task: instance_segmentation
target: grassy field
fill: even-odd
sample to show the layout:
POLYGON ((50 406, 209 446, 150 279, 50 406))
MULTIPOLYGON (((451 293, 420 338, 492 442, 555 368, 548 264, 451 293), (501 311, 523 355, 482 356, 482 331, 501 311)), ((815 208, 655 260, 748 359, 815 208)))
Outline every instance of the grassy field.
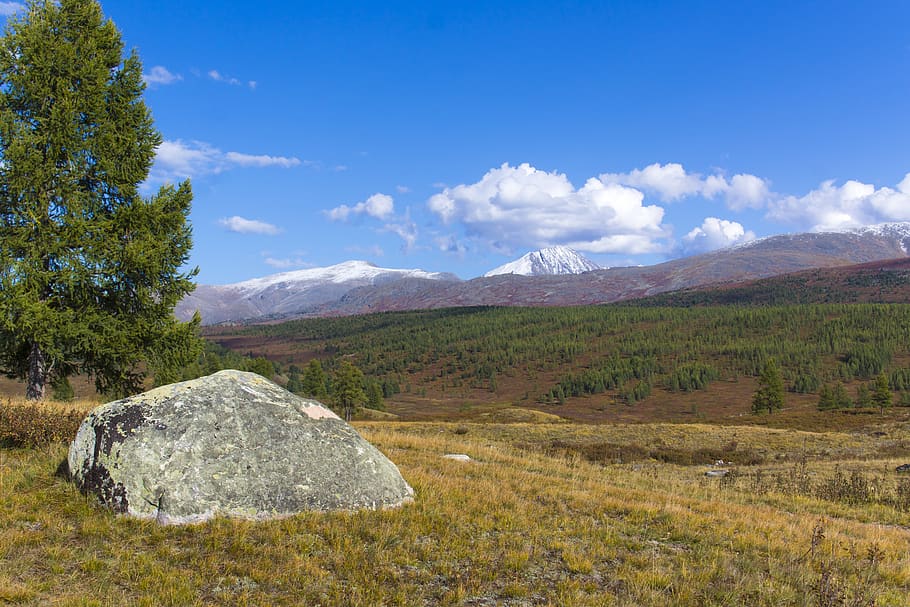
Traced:
POLYGON ((590 426, 536 419, 534 423, 359 422, 356 428, 396 462, 417 493, 415 502, 399 510, 332 514, 310 513, 271 522, 216 520, 198 526, 166 527, 111 515, 80 494, 57 471, 67 452, 64 444, 0 449, 0 604, 55 605, 730 605, 906 606, 910 595, 910 479, 893 471, 910 456, 910 424, 890 418, 852 432, 807 432, 758 427, 658 424, 590 426), (718 456, 731 461, 726 478, 706 478, 718 456), (442 458, 446 453, 468 453, 471 463, 442 458))

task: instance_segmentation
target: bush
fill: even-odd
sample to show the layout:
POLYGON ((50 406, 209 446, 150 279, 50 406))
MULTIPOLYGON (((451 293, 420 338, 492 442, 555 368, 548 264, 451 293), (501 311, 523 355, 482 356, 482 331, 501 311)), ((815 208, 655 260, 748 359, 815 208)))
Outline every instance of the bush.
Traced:
POLYGON ((9 400, 6 404, 0 404, 0 446, 9 447, 35 447, 53 443, 72 441, 84 417, 83 413, 74 410, 64 411, 45 409, 33 404, 14 404, 9 400))

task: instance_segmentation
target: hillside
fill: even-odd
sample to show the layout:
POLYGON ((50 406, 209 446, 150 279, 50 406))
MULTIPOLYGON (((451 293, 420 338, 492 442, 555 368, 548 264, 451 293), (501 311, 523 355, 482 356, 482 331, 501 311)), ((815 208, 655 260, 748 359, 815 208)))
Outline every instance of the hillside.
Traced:
POLYGON ((716 284, 681 290, 636 300, 631 304, 647 306, 744 305, 773 305, 839 303, 910 303, 910 258, 900 258, 832 268, 819 268, 757 280, 716 284))
POLYGON ((910 305, 824 305, 739 307, 731 306, 683 308, 611 306, 559 308, 468 308, 359 316, 341 319, 307 319, 271 325, 210 329, 208 338, 239 352, 265 356, 286 366, 320 358, 330 368, 340 356, 351 357, 367 375, 382 384, 389 410, 407 419, 467 417, 505 405, 533 408, 580 421, 690 421, 701 419, 722 423, 790 423, 785 415, 756 418, 749 413, 756 377, 769 357, 780 362, 787 387, 787 410, 806 414, 798 424, 852 423, 814 411, 819 388, 842 381, 852 395, 874 376, 884 370, 896 391, 895 402, 910 404, 910 305))

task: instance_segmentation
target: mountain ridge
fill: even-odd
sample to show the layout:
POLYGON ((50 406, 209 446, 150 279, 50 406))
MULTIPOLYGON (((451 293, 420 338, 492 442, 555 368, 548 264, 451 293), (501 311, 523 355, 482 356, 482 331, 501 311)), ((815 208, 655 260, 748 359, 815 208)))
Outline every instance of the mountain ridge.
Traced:
MULTIPOLYGON (((567 306, 611 303, 716 283, 754 280, 815 268, 845 266, 874 261, 907 257, 910 246, 910 226, 909 222, 886 224, 847 231, 777 235, 730 248, 673 260, 650 266, 599 269, 580 274, 526 276, 515 274, 501 274, 464 281, 453 275, 415 270, 386 270, 365 262, 348 262, 334 266, 336 274, 343 274, 340 267, 353 263, 360 272, 371 275, 338 282, 327 280, 293 282, 288 273, 219 287, 201 285, 178 306, 178 317, 189 318, 198 308, 206 325, 227 322, 259 322, 276 319, 311 316, 343 316, 379 312, 467 306, 567 306)), ((318 268, 296 273, 316 272, 318 268)))

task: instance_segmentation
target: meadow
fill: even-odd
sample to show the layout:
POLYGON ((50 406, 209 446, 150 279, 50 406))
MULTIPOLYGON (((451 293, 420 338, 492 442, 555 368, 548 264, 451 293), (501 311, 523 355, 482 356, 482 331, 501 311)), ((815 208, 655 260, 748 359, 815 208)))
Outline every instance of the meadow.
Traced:
POLYGON ((687 424, 574 424, 543 414, 513 410, 511 418, 535 421, 502 423, 506 415, 483 422, 356 422, 357 429, 395 462, 416 491, 416 501, 398 510, 305 514, 265 523, 219 519, 195 526, 171 527, 115 516, 78 492, 58 470, 66 454, 66 442, 13 446, 9 439, 0 451, 0 603, 19 605, 563 605, 746 605, 905 606, 910 595, 910 478, 894 471, 910 453, 910 422, 895 409, 860 430, 811 432, 754 426, 687 424), (443 458, 452 452, 470 455, 470 463, 443 458), (708 478, 705 472, 723 469, 728 475, 708 478))

